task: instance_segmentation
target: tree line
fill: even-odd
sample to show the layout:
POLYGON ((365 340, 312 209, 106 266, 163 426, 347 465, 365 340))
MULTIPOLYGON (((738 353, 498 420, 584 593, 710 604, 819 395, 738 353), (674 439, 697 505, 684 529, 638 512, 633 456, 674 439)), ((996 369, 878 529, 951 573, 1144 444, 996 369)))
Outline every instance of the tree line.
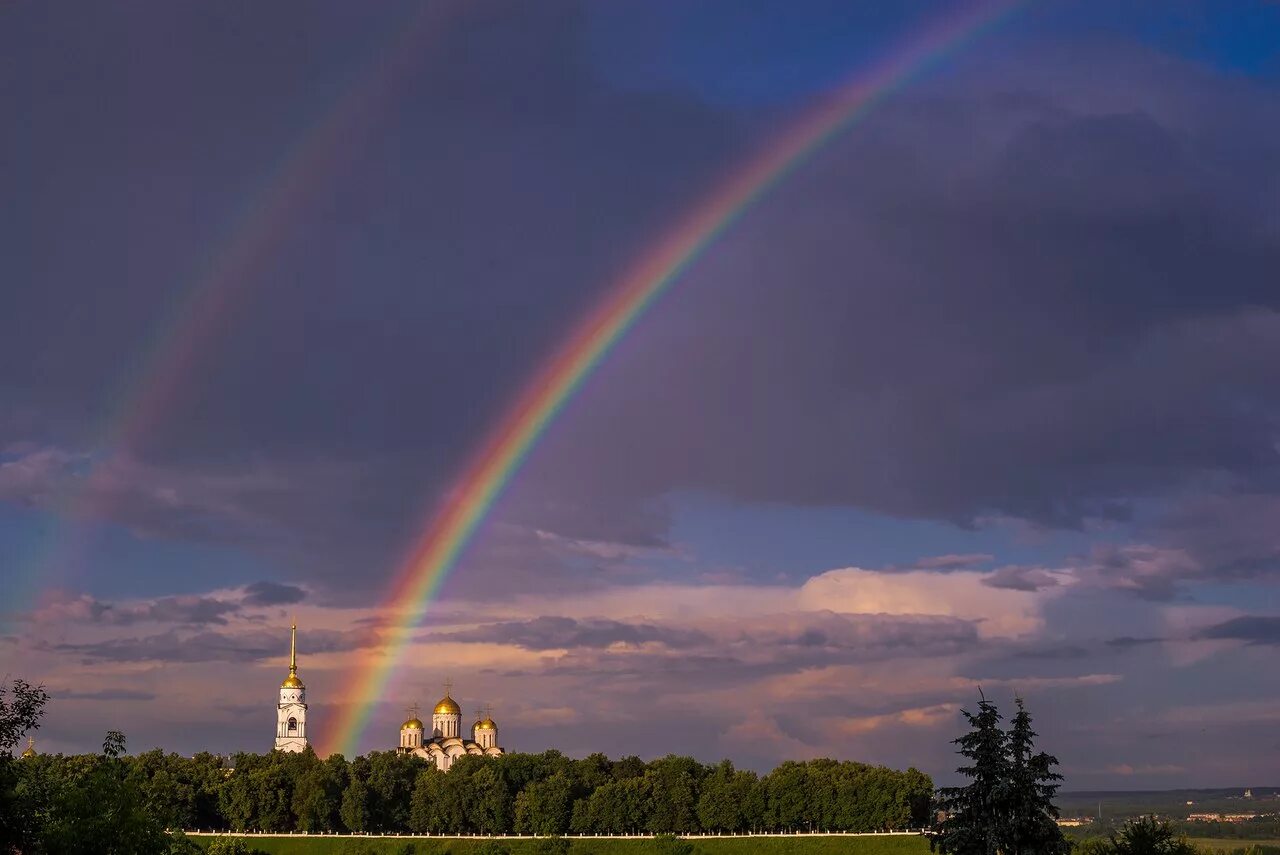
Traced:
MULTIPOLYGON (((122 784, 133 789, 136 801, 165 828, 281 832, 384 832, 564 835, 570 833, 681 833, 809 830, 868 831, 924 827, 934 787, 930 777, 916 770, 901 771, 859 763, 824 760, 786 762, 764 776, 735 768, 729 760, 711 766, 675 754, 647 762, 632 756, 613 761, 600 753, 574 760, 556 751, 495 757, 463 756, 445 773, 419 758, 390 751, 376 752, 349 760, 338 753, 322 760, 313 753, 240 753, 226 759, 205 752, 189 758, 157 750, 120 758, 122 784)), ((17 791, 27 797, 66 791, 100 760, 96 756, 39 755, 18 761, 17 791)))

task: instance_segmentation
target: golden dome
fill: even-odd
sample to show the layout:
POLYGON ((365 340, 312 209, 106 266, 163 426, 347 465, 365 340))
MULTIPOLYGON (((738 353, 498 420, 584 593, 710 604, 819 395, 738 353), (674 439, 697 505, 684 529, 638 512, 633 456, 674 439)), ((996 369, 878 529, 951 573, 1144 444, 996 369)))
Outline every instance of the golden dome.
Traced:
POLYGON ((297 677, 296 670, 291 669, 289 676, 285 678, 281 685, 281 688, 286 688, 305 689, 305 686, 301 680, 297 677))
POLYGON ((421 730, 425 730, 424 723, 419 719, 415 717, 407 720, 401 725, 401 731, 414 729, 421 730))
POLYGON ((486 730, 496 730, 496 723, 490 718, 486 717, 485 719, 476 723, 475 729, 486 730))
POLYGON ((433 714, 438 715, 461 715, 461 710, 457 703, 446 693, 446 696, 438 702, 434 709, 433 714))

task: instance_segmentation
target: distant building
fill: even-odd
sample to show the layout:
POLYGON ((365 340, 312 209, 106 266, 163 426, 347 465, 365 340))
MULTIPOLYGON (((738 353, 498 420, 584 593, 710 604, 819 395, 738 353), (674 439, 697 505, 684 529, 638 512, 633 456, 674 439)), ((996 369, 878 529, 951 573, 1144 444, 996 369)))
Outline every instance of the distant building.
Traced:
POLYGON ((1251 820, 1257 818, 1259 815, 1255 813, 1240 813, 1234 814, 1212 813, 1194 813, 1187 816, 1188 821, 1203 822, 1242 822, 1251 820))
POLYGON ((306 750, 308 743, 306 732, 307 707, 304 683, 297 677, 296 648, 296 623, 291 628, 291 653, 289 674, 281 684, 277 709, 277 728, 274 745, 275 750, 289 752, 301 752, 306 750))
POLYGON ((1094 820, 1092 817, 1076 817, 1074 818, 1061 818, 1057 820, 1057 825, 1061 827, 1078 827, 1092 824, 1094 820))

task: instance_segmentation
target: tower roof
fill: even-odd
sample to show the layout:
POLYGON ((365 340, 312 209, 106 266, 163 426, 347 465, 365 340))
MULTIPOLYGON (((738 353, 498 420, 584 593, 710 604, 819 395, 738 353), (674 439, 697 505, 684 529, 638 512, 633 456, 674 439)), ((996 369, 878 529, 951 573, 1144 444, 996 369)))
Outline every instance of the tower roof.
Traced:
POLYGON ((447 694, 434 707, 433 713, 437 715, 460 715, 461 711, 459 705, 447 694))
POLYGON ((450 694, 452 686, 451 680, 446 679, 444 684, 445 694, 443 698, 434 706, 433 715, 461 715, 461 710, 458 704, 452 699, 450 694))
POLYGON ((281 684, 281 688, 288 688, 305 689, 305 685, 297 675, 296 652, 296 622, 291 625, 291 656, 289 674, 281 684))

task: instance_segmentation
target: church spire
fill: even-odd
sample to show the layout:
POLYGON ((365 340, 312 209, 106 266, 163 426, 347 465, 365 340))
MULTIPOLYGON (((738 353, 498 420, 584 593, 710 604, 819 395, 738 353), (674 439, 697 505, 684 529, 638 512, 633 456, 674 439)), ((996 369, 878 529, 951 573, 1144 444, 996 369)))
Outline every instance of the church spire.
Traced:
POLYGON ((290 663, 289 674, 282 683, 281 689, 301 689, 305 687, 297 675, 296 650, 296 619, 291 626, 290 663))

